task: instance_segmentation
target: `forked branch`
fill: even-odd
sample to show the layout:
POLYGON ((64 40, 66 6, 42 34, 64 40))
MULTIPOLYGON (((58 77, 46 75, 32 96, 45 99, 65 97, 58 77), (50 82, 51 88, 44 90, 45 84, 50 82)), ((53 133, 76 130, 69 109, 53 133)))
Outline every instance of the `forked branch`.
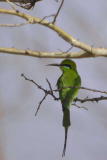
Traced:
MULTIPOLYGON (((28 14, 26 14, 16 10, 8 10, 0 8, 0 13, 4 14, 8 14, 13 15, 20 17, 28 22, 26 23, 29 24, 35 24, 44 25, 42 26, 47 27, 55 32, 64 40, 71 45, 78 48, 82 50, 83 51, 75 52, 46 52, 36 51, 28 50, 24 50, 13 48, 0 48, 0 52, 3 53, 7 53, 12 54, 32 56, 36 57, 51 58, 80 58, 93 57, 97 57, 101 56, 103 57, 107 57, 107 48, 95 48, 87 44, 82 42, 75 38, 71 35, 66 32, 59 27, 54 24, 47 21, 43 19, 38 18, 33 16, 31 16, 28 14)), ((16 23, 15 28, 17 25, 16 23)), ((20 24, 19 26, 21 26, 20 24)), ((13 25, 12 26, 13 28, 13 25)))
MULTIPOLYGON (((52 96, 54 100, 58 100, 56 101, 60 100, 60 98, 55 96, 54 92, 59 92, 59 89, 52 89, 51 82, 50 84, 49 80, 46 79, 47 82, 49 86, 49 90, 45 89, 33 80, 28 78, 23 74, 20 75, 26 80, 33 83, 36 87, 44 92, 44 95, 41 101, 40 101, 36 111, 35 116, 36 116, 41 106, 41 105, 48 95, 52 96)), ((95 102, 99 103, 98 102, 103 100, 107 100, 107 96, 98 96, 100 97, 89 98, 87 97, 82 99, 80 98, 76 98, 74 102, 75 102, 73 105, 79 108, 83 108, 87 110, 87 109, 86 107, 77 105, 76 102, 84 103, 87 102, 95 102)), ((88 88, 84 87, 79 87, 79 89, 82 89, 87 90, 92 92, 96 92, 104 94, 107 94, 107 91, 104 91, 93 89, 88 88)), ((78 88, 75 86, 69 86, 66 88, 75 88, 73 87, 78 88)), ((63 89, 65 88, 60 88, 63 89)))

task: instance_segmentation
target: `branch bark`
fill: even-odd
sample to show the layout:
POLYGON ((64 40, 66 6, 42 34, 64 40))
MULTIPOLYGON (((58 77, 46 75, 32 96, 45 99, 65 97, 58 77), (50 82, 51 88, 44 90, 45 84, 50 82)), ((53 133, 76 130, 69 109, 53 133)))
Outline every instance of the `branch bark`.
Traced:
POLYGON ((103 57, 107 57, 107 48, 95 48, 85 43, 81 42, 75 38, 71 35, 66 32, 59 27, 52 23, 50 23, 47 21, 46 20, 31 16, 22 12, 13 10, 8 10, 0 8, 0 13, 14 15, 20 17, 28 22, 28 23, 33 24, 39 24, 49 28, 50 29, 56 32, 60 37, 71 45, 78 48, 82 50, 83 51, 75 52, 68 52, 70 53, 64 52, 66 53, 62 52, 63 53, 59 52, 42 52, 27 50, 21 50, 13 48, 0 48, 0 52, 8 53, 13 54, 17 54, 31 56, 49 58, 67 58, 65 57, 74 58, 80 58, 93 57, 97 57, 101 56, 103 57))
POLYGON ((80 58, 93 57, 88 53, 83 51, 77 52, 64 53, 60 52, 41 52, 39 51, 25 50, 13 48, 0 48, 0 53, 5 53, 19 55, 29 56, 43 58, 80 58))

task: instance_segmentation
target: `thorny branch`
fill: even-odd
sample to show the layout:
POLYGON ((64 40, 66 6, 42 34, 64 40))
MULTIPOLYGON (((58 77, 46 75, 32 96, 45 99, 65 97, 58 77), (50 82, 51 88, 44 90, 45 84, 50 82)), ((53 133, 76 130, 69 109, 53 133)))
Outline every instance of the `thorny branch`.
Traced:
POLYGON ((97 102, 98 104, 98 102, 103 100, 107 100, 107 97, 103 96, 101 96, 99 97, 90 98, 86 97, 85 99, 76 98, 75 101, 76 102, 77 101, 82 103, 89 102, 89 101, 92 102, 97 102))
MULTIPOLYGON (((23 74, 20 75, 26 80, 31 82, 35 85, 38 87, 36 88, 38 88, 44 92, 44 95, 41 101, 39 102, 35 115, 36 116, 41 106, 41 105, 48 95, 52 96, 54 100, 58 100, 56 101, 60 100, 60 98, 55 96, 54 93, 54 92, 58 92, 60 89, 58 89, 53 90, 51 84, 47 78, 46 81, 47 81, 49 88, 49 90, 45 89, 34 81, 34 80, 28 78, 23 74)), ((103 100, 107 100, 107 96, 102 96, 98 97, 90 98, 87 97, 83 99, 77 98, 75 99, 73 104, 71 104, 79 108, 82 108, 86 110, 88 109, 86 107, 77 105, 76 102, 84 103, 87 102, 95 102, 99 103, 98 102, 103 100)), ((73 87, 86 90, 93 92, 97 92, 100 93, 107 94, 107 91, 103 91, 95 89, 92 89, 84 87, 68 86, 69 87, 60 88, 62 89, 67 88, 75 88, 73 87)))

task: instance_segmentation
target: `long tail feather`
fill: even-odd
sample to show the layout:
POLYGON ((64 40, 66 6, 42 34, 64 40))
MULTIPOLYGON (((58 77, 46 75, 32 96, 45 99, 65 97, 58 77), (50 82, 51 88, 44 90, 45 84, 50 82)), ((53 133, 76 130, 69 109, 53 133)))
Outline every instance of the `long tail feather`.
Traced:
POLYGON ((69 127, 65 128, 65 137, 63 150, 62 155, 63 158, 65 155, 66 150, 67 138, 68 128, 69 127))
POLYGON ((71 124, 70 121, 70 112, 68 108, 63 108, 63 125, 65 129, 65 137, 63 150, 62 157, 65 156, 66 149, 67 141, 68 129, 71 124))

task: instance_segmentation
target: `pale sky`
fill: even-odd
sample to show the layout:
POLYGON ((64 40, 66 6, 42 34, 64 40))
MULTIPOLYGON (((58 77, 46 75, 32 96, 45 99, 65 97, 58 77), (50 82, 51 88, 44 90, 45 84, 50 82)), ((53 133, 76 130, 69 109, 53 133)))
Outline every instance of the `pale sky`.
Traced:
MULTIPOLYGON (((61 62, 61 59, 43 59, 31 57, 20 56, 4 54, 0 54, 0 122, 0 148, 1 160, 60 160, 62 152, 64 140, 64 130, 62 126, 62 111, 60 102, 56 102, 50 97, 47 98, 42 105, 37 117, 35 118, 34 114, 39 102, 42 98, 44 94, 32 84, 24 80, 20 75, 23 73, 27 76, 46 88, 48 87, 47 83, 45 79, 48 78, 55 89, 57 80, 61 73, 58 68, 50 67, 45 66, 49 63, 61 62)), ((68 135, 68 141, 65 159, 68 160, 103 160, 107 159, 107 101, 103 101, 98 103, 89 103, 79 104, 88 108, 88 111, 74 107, 71 108, 71 115, 72 127, 70 127, 68 135)), ((66 1, 58 18, 57 25, 76 38, 90 45, 98 47, 107 47, 107 0, 70 0, 66 1)), ((0 44, 1 47, 15 47, 21 49, 29 49, 41 51, 50 51, 67 50, 70 46, 64 41, 54 32, 42 26, 35 24, 37 25, 27 25, 22 27, 12 28, 0 28, 0 35, 1 39, 0 44)), ((79 73, 81 76, 82 82, 82 86, 107 91, 106 81, 107 83, 106 62, 106 58, 88 58, 86 59, 73 59, 77 64, 79 73)), ((29 11, 20 8, 20 10, 27 13, 41 18, 55 13, 58 5, 55 0, 42 0, 44 1, 36 4, 33 10, 29 11)), ((14 16, 0 15, 0 23, 19 23, 24 21, 14 16)), ((87 91, 81 90, 79 94, 80 98, 101 96, 101 94, 92 93, 87 91)), ((9 8, 4 2, 0 7, 9 8)), ((76 50, 74 47, 73 51, 76 50)))

